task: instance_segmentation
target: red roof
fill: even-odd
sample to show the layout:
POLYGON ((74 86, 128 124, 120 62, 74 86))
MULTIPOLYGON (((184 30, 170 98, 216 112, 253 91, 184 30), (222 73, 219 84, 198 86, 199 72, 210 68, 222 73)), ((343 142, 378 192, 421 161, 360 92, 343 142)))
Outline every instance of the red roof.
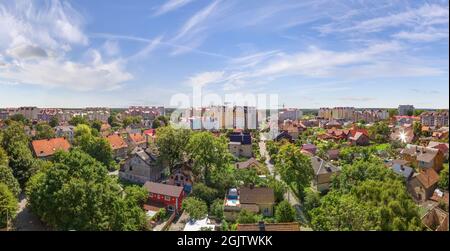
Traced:
POLYGON ((149 129, 147 130, 146 130, 142 133, 149 136, 154 136, 156 134, 156 130, 154 129, 149 129))
POLYGON ((369 135, 367 130, 365 129, 351 129, 350 132, 351 136, 354 137, 355 137, 355 136, 359 131, 362 135, 363 134, 368 137, 369 135))
POLYGON ((183 191, 183 187, 181 186, 170 185, 166 184, 151 182, 147 181, 144 185, 144 188, 146 188, 148 192, 152 193, 157 194, 174 197, 180 197, 183 191))
POLYGON ((114 150, 128 147, 128 146, 124 140, 117 134, 112 134, 114 135, 110 135, 106 138, 110 144, 113 149, 114 150))
POLYGON ((129 136, 131 140, 132 141, 137 144, 144 143, 146 142, 146 139, 143 134, 139 133, 130 133, 129 136))
POLYGON ((32 141, 32 146, 36 156, 39 157, 45 157, 53 155, 56 151, 60 150, 67 151, 70 149, 70 143, 64 138, 52 138, 54 139, 50 139, 36 140, 32 141))

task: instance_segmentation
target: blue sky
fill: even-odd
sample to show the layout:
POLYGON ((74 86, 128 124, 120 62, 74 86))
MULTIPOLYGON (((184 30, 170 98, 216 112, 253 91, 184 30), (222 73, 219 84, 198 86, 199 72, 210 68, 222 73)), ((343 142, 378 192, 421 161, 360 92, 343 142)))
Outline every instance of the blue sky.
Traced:
POLYGON ((171 97, 178 93, 191 94, 193 86, 200 86, 208 93, 278 94, 280 105, 303 108, 316 108, 324 106, 392 107, 406 103, 425 108, 449 108, 449 73, 448 69, 449 37, 449 1, 404 1, 396 0, 382 1, 337 1, 305 0, 301 1, 241 0, 114 0, 41 1, 1 0, 0 5, 0 107, 35 105, 43 107, 73 107, 96 106, 125 107, 132 105, 168 105, 171 97))

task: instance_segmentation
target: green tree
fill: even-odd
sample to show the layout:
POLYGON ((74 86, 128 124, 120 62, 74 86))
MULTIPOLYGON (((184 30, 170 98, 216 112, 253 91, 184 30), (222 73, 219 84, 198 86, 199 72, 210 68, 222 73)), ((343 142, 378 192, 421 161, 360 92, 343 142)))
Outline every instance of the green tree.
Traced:
POLYGON ((18 143, 18 142, 23 144, 28 145, 29 141, 29 137, 25 134, 24 127, 22 123, 15 122, 11 122, 8 127, 4 130, 2 134, 2 138, 1 147, 9 154, 11 151, 13 144, 14 143, 18 143))
POLYGON ((0 163, 0 183, 1 183, 5 184, 8 188, 14 195, 17 198, 20 192, 21 191, 20 186, 17 180, 14 176, 12 170, 12 169, 5 165, 1 165, 0 163))
POLYGON ((18 201, 16 197, 14 196, 13 192, 10 191, 7 185, 0 183, 0 228, 2 228, 6 226, 7 225, 7 221, 10 221, 14 219, 17 213, 18 207, 18 201))
POLYGON ((191 220, 198 220, 202 219, 206 217, 208 213, 208 208, 205 202, 197 198, 193 197, 189 197, 185 199, 184 198, 182 205, 183 210, 185 210, 188 214, 191 220))
POLYGON ((449 188, 449 167, 448 163, 443 165, 445 166, 444 167, 441 171, 439 175, 439 187, 445 190, 448 190, 449 188))
POLYGON ((99 132, 101 131, 101 127, 103 123, 99 120, 94 120, 91 125, 92 128, 97 130, 99 132))
POLYGON ((157 129, 156 132, 158 136, 155 143, 159 150, 160 156, 163 161, 167 162, 168 166, 172 169, 177 164, 184 162, 186 153, 186 145, 189 140, 190 136, 190 131, 182 129, 175 129, 169 126, 167 127, 162 127, 157 129))
POLYGON ((277 206, 275 210, 275 215, 277 222, 294 222, 296 219, 296 212, 294 208, 286 201, 281 201, 277 206))
POLYGON ((246 168, 244 169, 237 169, 236 172, 236 177, 237 181, 241 182, 244 186, 254 185, 256 186, 260 186, 264 184, 265 182, 265 180, 259 177, 259 176, 256 169, 252 168, 246 168))
MULTIPOLYGON (((5 150, 1 147, 0 148, 0 165, 8 166, 9 161, 8 160, 8 156, 5 150)), ((0 141, 1 143, 1 139, 0 141)))
POLYGON ((368 130, 369 132, 370 138, 374 141, 378 143, 384 143, 388 141, 390 135, 390 131, 389 127, 387 123, 383 121, 382 121, 374 123, 368 130))
POLYGON ((15 176, 21 185, 24 185, 33 174, 37 171, 36 162, 29 147, 22 142, 15 142, 10 145, 9 160, 9 165, 13 171, 14 176, 15 176))
POLYGON ((59 125, 59 119, 55 116, 54 116, 50 119, 49 124, 51 127, 55 127, 59 125))
POLYGON ((35 139, 37 140, 42 139, 50 139, 55 137, 55 133, 52 127, 49 125, 45 123, 39 123, 36 127, 36 134, 34 138, 35 139))
POLYGON ((193 134, 190 138, 187 146, 188 152, 190 156, 193 161, 193 172, 197 175, 204 180, 208 186, 211 182, 210 174, 216 170, 213 169, 222 169, 229 165, 231 157, 230 153, 229 153, 226 139, 223 137, 218 138, 214 136, 209 132, 199 132, 193 134))
POLYGON ((413 131, 415 136, 417 137, 421 137, 422 135, 422 124, 419 122, 414 122, 413 125, 413 131))
POLYGON ((206 202, 208 204, 206 205, 211 205, 212 203, 219 195, 218 191, 215 189, 207 186, 203 183, 195 183, 192 190, 192 196, 200 199, 206 202))
POLYGON ((272 189, 273 189, 276 201, 280 203, 283 199, 284 201, 284 196, 286 193, 288 189, 287 185, 283 182, 276 179, 272 176, 269 176, 268 179, 267 186, 272 189))
POLYGON ((252 212, 245 209, 242 209, 239 214, 237 218, 237 222, 241 224, 250 224, 259 222, 261 219, 262 218, 258 215, 252 212))
POLYGON ((67 230, 141 230, 146 228, 145 213, 141 206, 144 199, 144 192, 133 188, 128 188, 123 191, 115 178, 111 177, 104 166, 89 155, 78 149, 74 149, 70 152, 57 152, 54 157, 54 165, 39 172, 31 178, 26 187, 26 192, 30 209, 45 222, 56 229, 67 230))
POLYGON ((152 124, 152 128, 155 129, 156 129, 162 126, 161 125, 161 124, 159 120, 158 119, 154 119, 156 120, 153 120, 152 124))
POLYGON ((391 118, 398 115, 398 109, 388 109, 389 114, 389 118, 390 116, 391 118))
POLYGON ((13 121, 18 122, 24 125, 29 125, 30 123, 30 121, 22 114, 15 114, 11 116, 10 115, 9 120, 13 121))
POLYGON ((224 219, 223 218, 224 202, 222 199, 218 199, 214 200, 210 207, 210 215, 215 217, 220 220, 224 219))
POLYGON ((312 189, 311 188, 307 188, 306 190, 305 188, 305 196, 303 204, 303 208, 306 216, 309 220, 311 217, 310 212, 315 208, 319 207, 320 205, 320 194, 312 189))
POLYGON ((81 124, 89 125, 89 123, 85 117, 83 116, 74 116, 69 120, 69 124, 73 126, 77 126, 81 124))
POLYGON ((281 147, 276 159, 275 167, 280 176, 287 184, 295 187, 297 193, 301 197, 303 197, 303 191, 305 187, 309 186, 313 176, 313 171, 311 163, 310 158, 305 155, 301 153, 299 148, 292 144, 287 144, 281 147))

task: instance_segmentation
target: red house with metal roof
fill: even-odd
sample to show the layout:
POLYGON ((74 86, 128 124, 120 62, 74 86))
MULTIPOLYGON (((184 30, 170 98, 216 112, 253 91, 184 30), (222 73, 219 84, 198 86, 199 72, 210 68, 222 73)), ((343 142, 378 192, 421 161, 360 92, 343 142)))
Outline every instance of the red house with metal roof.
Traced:
POLYGON ((150 207, 154 207, 165 208, 169 211, 174 211, 178 212, 181 210, 182 202, 185 196, 184 190, 182 186, 178 186, 158 183, 148 181, 144 184, 144 188, 149 192, 147 205, 150 207))

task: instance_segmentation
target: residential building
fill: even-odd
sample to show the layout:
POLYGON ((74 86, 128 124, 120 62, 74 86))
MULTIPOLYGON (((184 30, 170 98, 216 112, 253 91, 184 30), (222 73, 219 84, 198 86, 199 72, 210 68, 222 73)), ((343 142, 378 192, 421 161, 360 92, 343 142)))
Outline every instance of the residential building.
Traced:
POLYGON ((390 139, 393 141, 399 141, 403 143, 409 144, 413 142, 415 138, 414 132, 412 127, 396 127, 390 135, 390 139))
POLYGON ((229 145, 229 150, 234 156, 238 158, 242 156, 243 157, 247 157, 249 158, 253 156, 252 145, 251 137, 250 133, 245 133, 241 132, 239 133, 234 133, 230 134, 229 139, 230 141, 228 147, 229 145))
POLYGON ((435 189, 435 190, 430 200, 438 203, 438 206, 440 202, 441 203, 445 204, 446 208, 450 207, 449 206, 449 192, 447 191, 442 191, 439 189, 435 189))
POLYGON ((61 137, 65 138, 69 140, 69 142, 73 142, 74 138, 74 133, 75 127, 70 125, 67 125, 63 126, 58 126, 54 128, 56 137, 61 137))
POLYGON ((415 121, 416 122, 420 122, 420 117, 414 116, 401 115, 397 116, 394 116, 393 119, 397 126, 405 127, 409 127, 413 125, 415 121))
POLYGON ((166 180, 166 184, 178 186, 183 187, 184 190, 186 194, 188 194, 192 191, 193 183, 193 176, 192 169, 189 164, 184 163, 182 164, 177 166, 171 173, 167 181, 166 180))
POLYGON ((275 198, 273 189, 264 187, 242 187, 238 189, 234 188, 229 190, 225 199, 224 206, 224 218, 230 221, 234 221, 237 217, 240 211, 244 209, 256 213, 260 213, 265 216, 273 216, 273 209, 275 202, 275 198))
POLYGON ((47 109, 40 109, 40 110, 37 116, 37 120, 39 121, 50 122, 53 118, 57 117, 59 111, 60 113, 61 109, 51 109, 45 108, 47 109))
POLYGON ((402 158, 412 163, 412 165, 421 169, 433 168, 437 173, 443 168, 444 154, 440 150, 433 148, 425 147, 416 145, 412 145, 408 144, 401 152, 402 158))
POLYGON ((439 176, 435 170, 431 168, 426 168, 428 169, 423 169, 419 171, 419 173, 414 174, 412 178, 408 184, 408 190, 414 199, 419 202, 423 202, 431 198, 434 192, 437 187, 439 179, 439 176))
POLYGON ((352 145, 363 146, 365 146, 369 145, 370 141, 368 134, 366 130, 361 130, 357 129, 359 130, 351 130, 351 136, 349 137, 349 141, 350 141, 352 145))
POLYGON ((26 118, 30 120, 37 120, 40 109, 36 107, 20 107, 14 112, 17 114, 21 114, 26 118))
POLYGON ((423 126, 438 127, 438 128, 443 127, 448 127, 449 125, 449 115, 448 111, 445 111, 441 112, 425 112, 420 115, 421 123, 423 126))
POLYGON ((185 191, 184 193, 183 187, 179 186, 165 184, 148 181, 144 183, 144 187, 149 193, 148 198, 147 205, 154 206, 162 208, 166 208, 170 212, 176 211, 177 213, 181 211, 182 203, 185 196, 185 191))
POLYGON ((393 163, 392 167, 391 165, 391 170, 395 173, 402 177, 405 181, 409 181, 411 179, 415 172, 413 168, 402 164, 397 163, 393 163))
POLYGON ((301 148, 302 151, 305 151, 311 153, 313 155, 315 155, 317 151, 317 147, 313 144, 303 144, 301 148))
POLYGON ((298 222, 282 223, 265 223, 264 221, 260 221, 262 222, 251 224, 237 224, 237 228, 236 231, 287 231, 300 231, 300 225, 298 222))
POLYGON ((157 182, 162 178, 163 166, 158 162, 157 157, 150 152, 148 152, 138 146, 131 152, 131 156, 126 159, 124 163, 121 167, 119 173, 119 178, 132 182, 143 184, 148 181, 157 182))
POLYGON ((340 173, 341 169, 322 159, 318 157, 312 157, 311 160, 311 164, 314 171, 314 175, 312 185, 313 183, 313 186, 317 191, 322 192, 329 190, 331 182, 331 178, 333 175, 337 175, 340 173))
POLYGON ((279 111, 278 116, 279 121, 282 122, 286 120, 296 121, 302 118, 303 114, 303 113, 300 109, 292 108, 286 108, 279 111))
POLYGON ((33 140, 31 144, 34 152, 34 155, 38 158, 45 159, 49 158, 54 155, 57 151, 69 151, 70 147, 71 147, 69 142, 64 138, 53 138, 51 139, 33 140))
POLYGON ((447 143, 440 142, 430 141, 427 147, 430 148, 438 149, 444 156, 444 158, 448 160, 449 156, 449 144, 447 143))
POLYGON ((300 134, 300 133, 304 132, 307 128, 300 122, 289 120, 285 120, 279 124, 279 131, 285 131, 291 136, 292 140, 297 140, 300 134))
POLYGON ((141 133, 128 133, 127 142, 128 142, 128 146, 132 148, 138 147, 142 148, 146 148, 147 146, 147 141, 145 135, 141 133))
POLYGON ((131 116, 141 116, 143 120, 153 120, 157 117, 161 115, 165 115, 165 108, 162 106, 131 106, 122 114, 126 117, 131 116))
POLYGON ((449 217, 448 212, 445 211, 436 206, 432 209, 427 212, 421 219, 422 223, 426 226, 428 230, 433 231, 449 231, 449 217))
POLYGON ((113 134, 106 137, 106 138, 110 144, 114 152, 114 157, 117 158, 124 159, 127 157, 128 145, 125 141, 120 135, 116 134, 113 134))
POLYGON ((261 164, 253 157, 245 161, 241 162, 237 162, 235 165, 236 169, 247 169, 256 168, 261 164))
POLYGON ((414 112, 415 109, 413 105, 399 105, 398 110, 398 115, 403 116, 411 116, 415 113, 414 112))

